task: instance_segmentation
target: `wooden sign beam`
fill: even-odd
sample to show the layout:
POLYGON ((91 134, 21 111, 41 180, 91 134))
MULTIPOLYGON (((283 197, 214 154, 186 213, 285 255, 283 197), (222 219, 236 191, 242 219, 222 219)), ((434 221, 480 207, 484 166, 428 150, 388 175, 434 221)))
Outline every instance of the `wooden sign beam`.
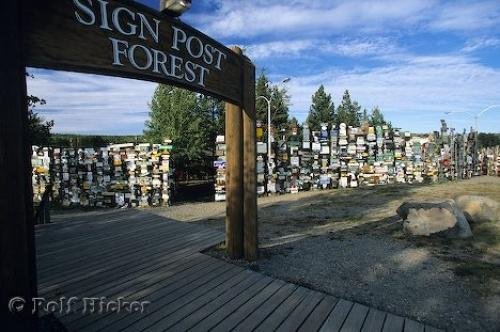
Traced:
POLYGON ((90 73, 146 80, 174 85, 220 98, 241 106, 242 102, 241 70, 243 58, 239 56, 223 45, 182 22, 136 2, 128 0, 66 0, 62 1, 46 0, 26 0, 24 19, 26 62, 28 66, 90 73))
POLYGON ((2 119, 0 123, 0 169, 3 173, 0 177, 0 242, 0 319, 2 331, 34 331, 36 314, 32 314, 31 299, 36 296, 36 278, 34 236, 34 221, 32 201, 31 166, 30 144, 27 140, 27 125, 28 121, 25 70, 22 60, 21 30, 20 13, 21 0, 4 0, 1 5, 0 16, 3 31, 0 35, 0 44, 2 48, 0 55, 0 102, 2 113, 2 119))

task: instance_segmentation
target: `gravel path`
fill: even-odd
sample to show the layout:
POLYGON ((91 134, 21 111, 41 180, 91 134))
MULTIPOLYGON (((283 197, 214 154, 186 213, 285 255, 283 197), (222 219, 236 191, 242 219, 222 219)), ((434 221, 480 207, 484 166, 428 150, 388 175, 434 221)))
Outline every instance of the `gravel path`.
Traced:
POLYGON ((484 299, 472 290, 466 278, 459 278, 454 274, 452 264, 434 257, 427 249, 414 247, 402 241, 395 241, 382 236, 354 235, 348 238, 342 239, 325 236, 310 237, 268 252, 268 257, 258 261, 259 269, 272 276, 332 294, 338 297, 358 302, 444 328, 468 331, 499 331, 500 295, 484 299))

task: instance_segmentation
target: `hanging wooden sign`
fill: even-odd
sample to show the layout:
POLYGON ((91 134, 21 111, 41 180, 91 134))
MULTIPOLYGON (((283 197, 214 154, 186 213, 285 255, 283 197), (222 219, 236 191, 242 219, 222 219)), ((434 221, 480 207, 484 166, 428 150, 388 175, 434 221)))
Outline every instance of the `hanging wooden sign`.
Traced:
POLYGON ((25 61, 28 66, 118 76, 171 84, 218 97, 242 105, 242 68, 245 58, 237 55, 226 47, 182 22, 133 1, 123 0, 27 0, 23 16, 25 61))

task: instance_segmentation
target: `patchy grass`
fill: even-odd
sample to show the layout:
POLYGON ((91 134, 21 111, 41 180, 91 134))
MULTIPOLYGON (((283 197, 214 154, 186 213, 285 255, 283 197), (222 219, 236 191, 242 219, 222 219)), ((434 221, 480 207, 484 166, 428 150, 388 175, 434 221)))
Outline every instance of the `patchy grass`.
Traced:
POLYGON ((493 264, 485 262, 477 261, 472 261, 464 263, 458 264, 454 269, 454 273, 459 276, 473 276, 478 277, 484 280, 485 279, 493 278, 498 279, 500 278, 500 266, 493 264))
POLYGON ((474 244, 479 248, 495 248, 500 249, 500 224, 499 226, 500 221, 492 221, 488 222, 484 222, 478 225, 473 225, 472 230, 474 235, 473 240, 474 244))

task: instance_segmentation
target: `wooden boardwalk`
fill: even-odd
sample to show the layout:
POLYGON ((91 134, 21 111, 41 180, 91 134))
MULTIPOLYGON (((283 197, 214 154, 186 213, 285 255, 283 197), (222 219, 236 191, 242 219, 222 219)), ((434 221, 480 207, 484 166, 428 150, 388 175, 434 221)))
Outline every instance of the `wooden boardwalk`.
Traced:
MULTIPOLYGON (((67 299, 74 297, 69 303, 58 307, 56 314, 69 331, 183 331, 187 330, 198 331, 298 331, 438 331, 417 322, 269 277, 222 261, 200 253, 204 249, 223 241, 224 237, 221 233, 196 225, 177 222, 135 210, 106 212, 71 215, 71 220, 40 226, 36 230, 39 296, 58 301, 63 296, 67 299), (149 301, 144 312, 128 312, 124 309, 118 313, 106 309, 107 301, 115 301, 120 298, 124 301, 149 301), (83 300, 92 297, 99 298, 104 297, 104 301, 97 300, 94 312, 90 313, 90 300, 83 300), (104 303, 104 310, 99 313, 99 303, 104 303)), ((56 221, 65 217, 55 217, 56 221)))

